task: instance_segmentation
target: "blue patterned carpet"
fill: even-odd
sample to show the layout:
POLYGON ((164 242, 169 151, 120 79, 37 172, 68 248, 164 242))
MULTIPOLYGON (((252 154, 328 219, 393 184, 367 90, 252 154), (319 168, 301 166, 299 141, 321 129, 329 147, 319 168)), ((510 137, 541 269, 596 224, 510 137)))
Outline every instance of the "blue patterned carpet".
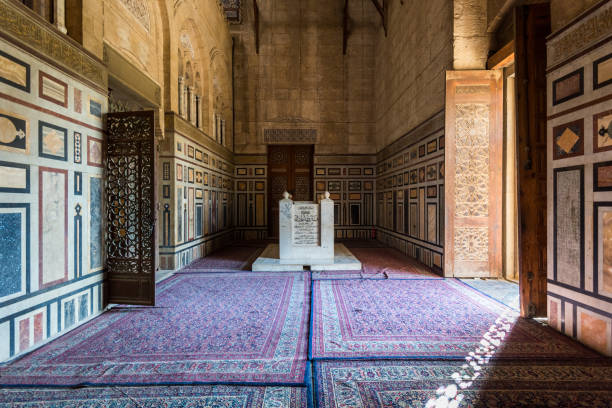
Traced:
POLYGON ((6 389, 0 391, 0 408, 19 407, 56 408, 63 407, 78 408, 93 407, 116 408, 173 408, 196 407, 225 408, 253 408, 268 407, 307 408, 307 389, 303 387, 270 387, 228 386, 204 386, 166 386, 130 387, 102 387, 79 389, 6 389))
POLYGON ((307 353, 307 335, 309 308, 310 280, 307 273, 260 273, 244 272, 231 274, 226 273, 186 274, 175 275, 158 285, 158 299, 156 308, 131 307, 116 308, 11 364, 0 367, 0 384, 5 385, 63 385, 96 384, 107 385, 233 383, 264 385, 304 384, 307 353))
POLYGON ((463 407, 501 408, 524 407, 570 407, 609 408, 612 403, 612 362, 598 362, 565 364, 559 363, 535 364, 531 362, 497 362, 489 364, 482 364, 477 377, 473 379, 475 371, 463 368, 465 361, 407 361, 403 360, 367 361, 336 361, 315 362, 316 399, 320 408, 427 407, 449 407, 451 403, 463 407))

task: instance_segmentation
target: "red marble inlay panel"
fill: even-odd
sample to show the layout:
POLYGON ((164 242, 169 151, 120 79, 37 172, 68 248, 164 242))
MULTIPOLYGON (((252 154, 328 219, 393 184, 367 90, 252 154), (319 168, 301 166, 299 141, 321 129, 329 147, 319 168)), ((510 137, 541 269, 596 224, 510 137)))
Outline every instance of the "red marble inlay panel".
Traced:
POLYGON ((25 318, 19 322, 19 351, 23 351, 28 349, 30 345, 30 335, 29 318, 25 318))
POLYGON ((36 344, 43 340, 43 313, 41 312, 34 316, 34 343, 36 344))

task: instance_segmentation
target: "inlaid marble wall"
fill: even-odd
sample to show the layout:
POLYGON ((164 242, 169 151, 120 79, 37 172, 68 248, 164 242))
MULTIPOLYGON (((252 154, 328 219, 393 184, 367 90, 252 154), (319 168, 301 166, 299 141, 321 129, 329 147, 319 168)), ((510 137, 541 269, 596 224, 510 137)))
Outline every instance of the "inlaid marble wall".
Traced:
MULTIPOLYGON (((188 125, 192 132, 188 136, 179 129, 166 129, 165 137, 161 147, 160 156, 161 173, 159 191, 160 210, 159 214, 160 226, 159 242, 160 270, 177 270, 197 259, 204 256, 231 240, 234 226, 234 168, 231 155, 223 157, 211 149, 211 144, 215 142, 202 132, 188 125)), ((174 123, 186 124, 185 120, 174 116, 174 123)))
POLYGON ((612 2, 601 2, 578 20, 554 33, 549 39, 547 46, 548 66, 548 219, 548 312, 549 324, 564 333, 607 355, 612 355, 612 140, 610 125, 612 120, 612 18, 612 2))
POLYGON ((444 113, 440 112, 380 152, 378 156, 376 200, 377 222, 377 238, 388 245, 394 247, 425 264, 441 272, 444 264, 444 113))
MULTIPOLYGON (((317 197, 326 191, 330 191, 330 197, 334 202, 335 239, 374 239, 375 213, 374 201, 376 184, 375 167, 375 157, 371 155, 320 155, 314 154, 313 192, 317 197)), ((267 157, 259 155, 236 155, 235 175, 236 181, 235 217, 236 222, 235 239, 265 239, 268 235, 268 176, 267 157)))
POLYGON ((376 168, 373 156, 315 156, 314 177, 314 192, 319 196, 326 191, 330 191, 330 197, 334 202, 334 213, 335 239, 373 239, 375 235, 375 202, 376 180, 376 168))
MULTIPOLYGON (((267 164, 252 164, 246 165, 240 164, 236 164, 235 170, 236 184, 235 217, 236 225, 235 238, 241 240, 263 239, 267 237, 268 230, 267 225, 268 212, 267 201, 267 164)), ((239 157, 236 162, 256 162, 259 157, 239 157)))
POLYGON ((106 98, 104 90, 76 73, 45 62, 43 54, 27 53, 4 38, 0 43, 0 339, 0 361, 16 356, 74 327, 102 311, 103 305, 104 260, 102 207, 103 197, 104 136, 102 117, 106 110, 106 98))

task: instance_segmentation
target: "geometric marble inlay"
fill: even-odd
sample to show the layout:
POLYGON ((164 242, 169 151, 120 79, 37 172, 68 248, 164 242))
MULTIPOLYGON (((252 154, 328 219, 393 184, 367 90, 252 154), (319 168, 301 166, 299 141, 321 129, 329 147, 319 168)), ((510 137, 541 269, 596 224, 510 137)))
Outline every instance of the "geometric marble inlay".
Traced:
POLYGON ((559 138, 556 140, 556 144, 566 153, 570 153, 574 146, 579 141, 580 137, 573 132, 570 128, 566 128, 559 138))
POLYGON ((582 155, 584 151, 584 120, 580 119, 553 128, 553 160, 582 155))

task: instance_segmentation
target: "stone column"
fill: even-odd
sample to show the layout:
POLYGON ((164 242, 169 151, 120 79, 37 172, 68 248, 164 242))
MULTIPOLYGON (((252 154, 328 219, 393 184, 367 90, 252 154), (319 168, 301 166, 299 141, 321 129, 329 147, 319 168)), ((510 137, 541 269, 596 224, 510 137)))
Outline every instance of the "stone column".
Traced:
POLYGON ((195 99, 195 97, 194 88, 195 87, 192 86, 188 87, 188 115, 189 119, 188 119, 191 123, 195 125, 196 123, 195 99))
POLYGON ((64 34, 68 33, 65 24, 65 0, 54 0, 54 24, 57 29, 64 34))
POLYGON ((188 120, 188 96, 189 98, 188 91, 188 86, 186 85, 184 85, 182 90, 183 94, 183 114, 182 116, 183 118, 188 120))
POLYGON ((225 135, 225 123, 226 123, 224 119, 222 119, 221 122, 221 133, 220 142, 223 146, 224 145, 226 144, 225 135))
POLYGON ((197 94, 195 97, 195 124, 197 128, 201 128, 201 110, 200 101, 201 97, 197 94))
POLYGON ((179 116, 183 116, 183 79, 180 75, 178 78, 178 112, 179 116))

